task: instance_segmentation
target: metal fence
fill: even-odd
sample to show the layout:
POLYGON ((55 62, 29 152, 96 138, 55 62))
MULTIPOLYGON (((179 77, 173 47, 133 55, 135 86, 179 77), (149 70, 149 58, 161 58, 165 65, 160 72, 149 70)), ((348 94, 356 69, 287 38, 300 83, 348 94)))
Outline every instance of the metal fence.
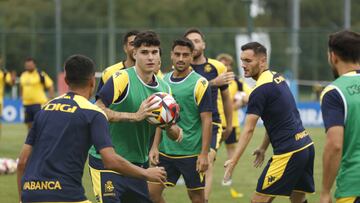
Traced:
MULTIPOLYGON (((0 53, 5 63, 5 67, 9 70, 16 70, 19 74, 23 69, 23 61, 27 56, 31 56, 37 59, 39 68, 47 72, 55 80, 57 73, 56 74, 55 60, 58 54, 63 61, 70 55, 78 53, 84 54, 94 59, 97 65, 97 70, 100 71, 109 65, 110 60, 118 61, 124 58, 122 50, 122 35, 128 30, 124 29, 118 29, 114 30, 116 42, 115 59, 109 59, 109 33, 107 29, 77 29, 73 30, 63 30, 61 34, 62 53, 56 53, 55 48, 55 30, 0 30, 0 53)), ((302 29, 298 32, 299 38, 299 66, 298 74, 299 80, 315 81, 322 80, 331 80, 332 77, 327 60, 327 44, 328 34, 336 30, 309 28, 307 29, 302 29)), ((289 29, 277 28, 258 28, 253 31, 269 33, 271 46, 270 67, 274 70, 291 76, 291 52, 290 41, 291 33, 289 29)), ((246 28, 201 28, 204 33, 207 47, 206 54, 209 57, 216 57, 217 54, 225 52, 235 56, 235 36, 239 34, 247 34, 246 28)), ((187 28, 159 28, 154 30, 160 35, 161 41, 163 67, 163 71, 167 71, 170 64, 170 49, 173 40, 181 36, 187 28)), ((312 87, 300 87, 300 93, 308 94, 312 87)))

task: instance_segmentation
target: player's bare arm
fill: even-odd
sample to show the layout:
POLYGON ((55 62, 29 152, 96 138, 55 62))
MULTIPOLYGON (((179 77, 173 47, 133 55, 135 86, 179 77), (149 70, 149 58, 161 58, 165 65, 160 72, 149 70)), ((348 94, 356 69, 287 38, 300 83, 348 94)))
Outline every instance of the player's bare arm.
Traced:
POLYGON ((115 149, 111 147, 107 147, 100 150, 100 152, 105 168, 118 172, 126 176, 138 178, 143 179, 150 181, 159 182, 163 183, 166 182, 166 172, 163 167, 160 167, 144 169, 135 165, 132 164, 128 161, 120 156, 116 154, 115 149))
POLYGON ((342 156, 343 145, 344 137, 344 126, 334 126, 329 128, 326 134, 326 143, 324 148, 323 161, 323 174, 322 189, 320 199, 320 203, 330 203, 332 198, 331 195, 331 188, 335 180, 340 164, 342 156))
POLYGON ((234 169, 237 163, 241 157, 252 137, 258 120, 260 116, 253 114, 247 114, 245 120, 245 125, 241 135, 235 151, 233 157, 229 160, 226 161, 224 165, 225 169, 224 180, 229 180, 231 177, 234 169))
POLYGON ((171 139, 177 141, 175 142, 180 142, 182 139, 183 135, 182 135, 183 133, 181 128, 176 124, 171 124, 164 127, 165 131, 166 129, 167 136, 171 139))
POLYGON ((267 132, 266 131, 261 145, 261 146, 254 151, 253 154, 256 157, 253 164, 255 168, 261 167, 265 158, 265 153, 270 143, 269 137, 267 132))
POLYGON ((226 89, 221 91, 221 95, 223 103, 224 112, 226 120, 226 128, 222 135, 222 139, 224 140, 228 139, 227 138, 230 134, 232 130, 232 121, 233 103, 230 98, 230 94, 228 89, 226 89))
POLYGON ((208 168, 209 162, 208 158, 208 154, 210 146, 211 136, 212 136, 211 132, 212 128, 212 112, 202 112, 200 114, 202 125, 202 146, 200 155, 198 156, 197 165, 197 171, 200 172, 205 172, 208 168))
POLYGON ((161 128, 157 128, 155 134, 152 146, 150 150, 149 155, 150 164, 155 166, 159 164, 159 151, 158 147, 161 141, 161 128))
POLYGON ((18 188, 19 200, 21 203, 21 180, 25 170, 27 163, 28 160, 32 152, 32 146, 27 144, 24 144, 20 153, 19 159, 17 167, 17 182, 18 188))
POLYGON ((158 101, 152 99, 150 96, 148 99, 144 100, 140 106, 138 111, 134 113, 124 112, 120 112, 114 111, 106 107, 104 103, 103 103, 101 99, 98 99, 95 104, 105 112, 110 122, 118 122, 123 121, 134 122, 138 122, 143 120, 148 117, 153 116, 157 116, 151 112, 157 108, 159 107, 155 106, 151 106, 157 102, 158 101))
POLYGON ((48 89, 49 98, 51 101, 51 99, 55 98, 55 92, 53 84, 52 87, 51 85, 48 89))

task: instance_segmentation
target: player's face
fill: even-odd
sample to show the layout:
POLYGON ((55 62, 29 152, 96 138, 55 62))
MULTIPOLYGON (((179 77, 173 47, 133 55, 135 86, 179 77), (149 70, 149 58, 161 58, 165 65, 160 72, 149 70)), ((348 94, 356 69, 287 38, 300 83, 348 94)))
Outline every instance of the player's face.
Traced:
POLYGON ((328 61, 331 67, 333 74, 333 75, 335 79, 339 77, 339 73, 337 69, 336 68, 335 61, 336 63, 335 57, 333 52, 328 51, 328 61))
POLYGON ((171 53, 171 57, 172 63, 174 67, 178 72, 182 72, 188 69, 189 68, 192 61, 193 56, 191 51, 189 47, 185 46, 180 46, 178 45, 177 47, 176 45, 171 53))
POLYGON ((161 68, 161 58, 158 62, 158 65, 155 67, 154 74, 157 74, 161 68))
POLYGON ((250 50, 246 50, 241 53, 241 58, 242 66, 244 70, 244 76, 247 77, 258 78, 258 77, 260 74, 260 70, 262 63, 260 62, 264 59, 261 58, 264 56, 256 56, 254 52, 255 51, 248 49, 250 50))
POLYGON ((153 73, 157 67, 158 65, 159 67, 160 60, 159 47, 157 46, 147 46, 141 45, 139 48, 135 49, 134 54, 133 53, 136 62, 136 66, 140 68, 143 71, 147 73, 153 73))
POLYGON ((133 56, 134 49, 135 49, 133 45, 135 37, 137 36, 133 35, 131 37, 130 35, 127 39, 127 42, 124 46, 124 52, 126 53, 127 57, 129 57, 133 60, 135 60, 133 56))
POLYGON ((34 62, 32 61, 26 61, 24 65, 25 69, 25 70, 30 71, 32 71, 36 69, 36 66, 34 62))
POLYGON ((220 60, 219 61, 224 64, 227 68, 227 72, 232 72, 233 71, 232 68, 232 62, 231 61, 224 58, 220 60))
POLYGON ((195 59, 201 56, 204 52, 206 45, 205 47, 205 43, 200 34, 196 33, 191 33, 186 36, 190 41, 191 40, 194 45, 194 49, 193 56, 195 59))

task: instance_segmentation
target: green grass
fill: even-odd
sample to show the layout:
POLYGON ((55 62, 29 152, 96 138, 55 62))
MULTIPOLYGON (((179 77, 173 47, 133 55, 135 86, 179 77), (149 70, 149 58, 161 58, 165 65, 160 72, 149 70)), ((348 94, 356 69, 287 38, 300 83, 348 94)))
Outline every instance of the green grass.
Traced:
MULTIPOLYGON (((253 150, 260 144, 264 134, 264 128, 257 128, 252 140, 240 161, 233 177, 233 187, 239 192, 243 193, 245 197, 238 199, 234 199, 230 196, 229 187, 225 187, 221 186, 221 182, 224 170, 223 168, 223 164, 226 159, 226 153, 223 146, 219 151, 215 165, 215 171, 213 185, 213 190, 209 202, 214 203, 222 202, 223 203, 227 202, 231 203, 236 202, 248 202, 255 189, 258 178, 263 169, 257 169, 252 167, 253 156, 251 155, 253 150)), ((25 125, 20 124, 16 125, 12 124, 3 126, 2 135, 0 138, 0 157, 7 157, 15 159, 18 155, 22 145, 25 139, 26 133, 25 125)), ((309 202, 318 202, 321 183, 322 162, 321 161, 322 157, 324 138, 325 140, 324 130, 320 128, 310 128, 309 131, 315 143, 316 155, 314 173, 316 188, 316 193, 308 196, 309 202)), ((5 175, 0 177, 0 202, 8 203, 9 202, 17 202, 18 198, 17 196, 16 175, 5 175)), ((164 194, 166 200, 170 203, 178 203, 189 202, 185 187, 181 185, 174 188, 167 189, 164 194)), ((92 192, 92 188, 87 167, 85 167, 83 182, 86 192, 88 198, 94 202, 95 202, 92 192)), ((289 202, 287 199, 278 197, 274 202, 289 202)), ((268 149, 266 160, 271 156, 271 149, 268 149)))

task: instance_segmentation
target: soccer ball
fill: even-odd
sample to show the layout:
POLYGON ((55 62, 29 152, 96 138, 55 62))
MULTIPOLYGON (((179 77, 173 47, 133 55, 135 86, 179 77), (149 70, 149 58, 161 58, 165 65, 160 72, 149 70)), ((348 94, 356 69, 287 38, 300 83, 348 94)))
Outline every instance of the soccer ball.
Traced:
POLYGON ((149 117, 148 116, 147 121, 151 124, 161 127, 167 124, 174 123, 175 123, 177 119, 179 116, 179 110, 180 112, 179 106, 176 102, 176 101, 170 94, 162 92, 157 92, 159 93, 155 93, 149 97, 153 97, 150 101, 156 100, 158 102, 156 102, 150 107, 159 107, 152 111, 152 113, 158 115, 155 117, 149 117))
POLYGON ((17 168, 17 160, 15 160, 7 158, 0 158, 0 175, 3 174, 11 174, 16 172, 17 168))

